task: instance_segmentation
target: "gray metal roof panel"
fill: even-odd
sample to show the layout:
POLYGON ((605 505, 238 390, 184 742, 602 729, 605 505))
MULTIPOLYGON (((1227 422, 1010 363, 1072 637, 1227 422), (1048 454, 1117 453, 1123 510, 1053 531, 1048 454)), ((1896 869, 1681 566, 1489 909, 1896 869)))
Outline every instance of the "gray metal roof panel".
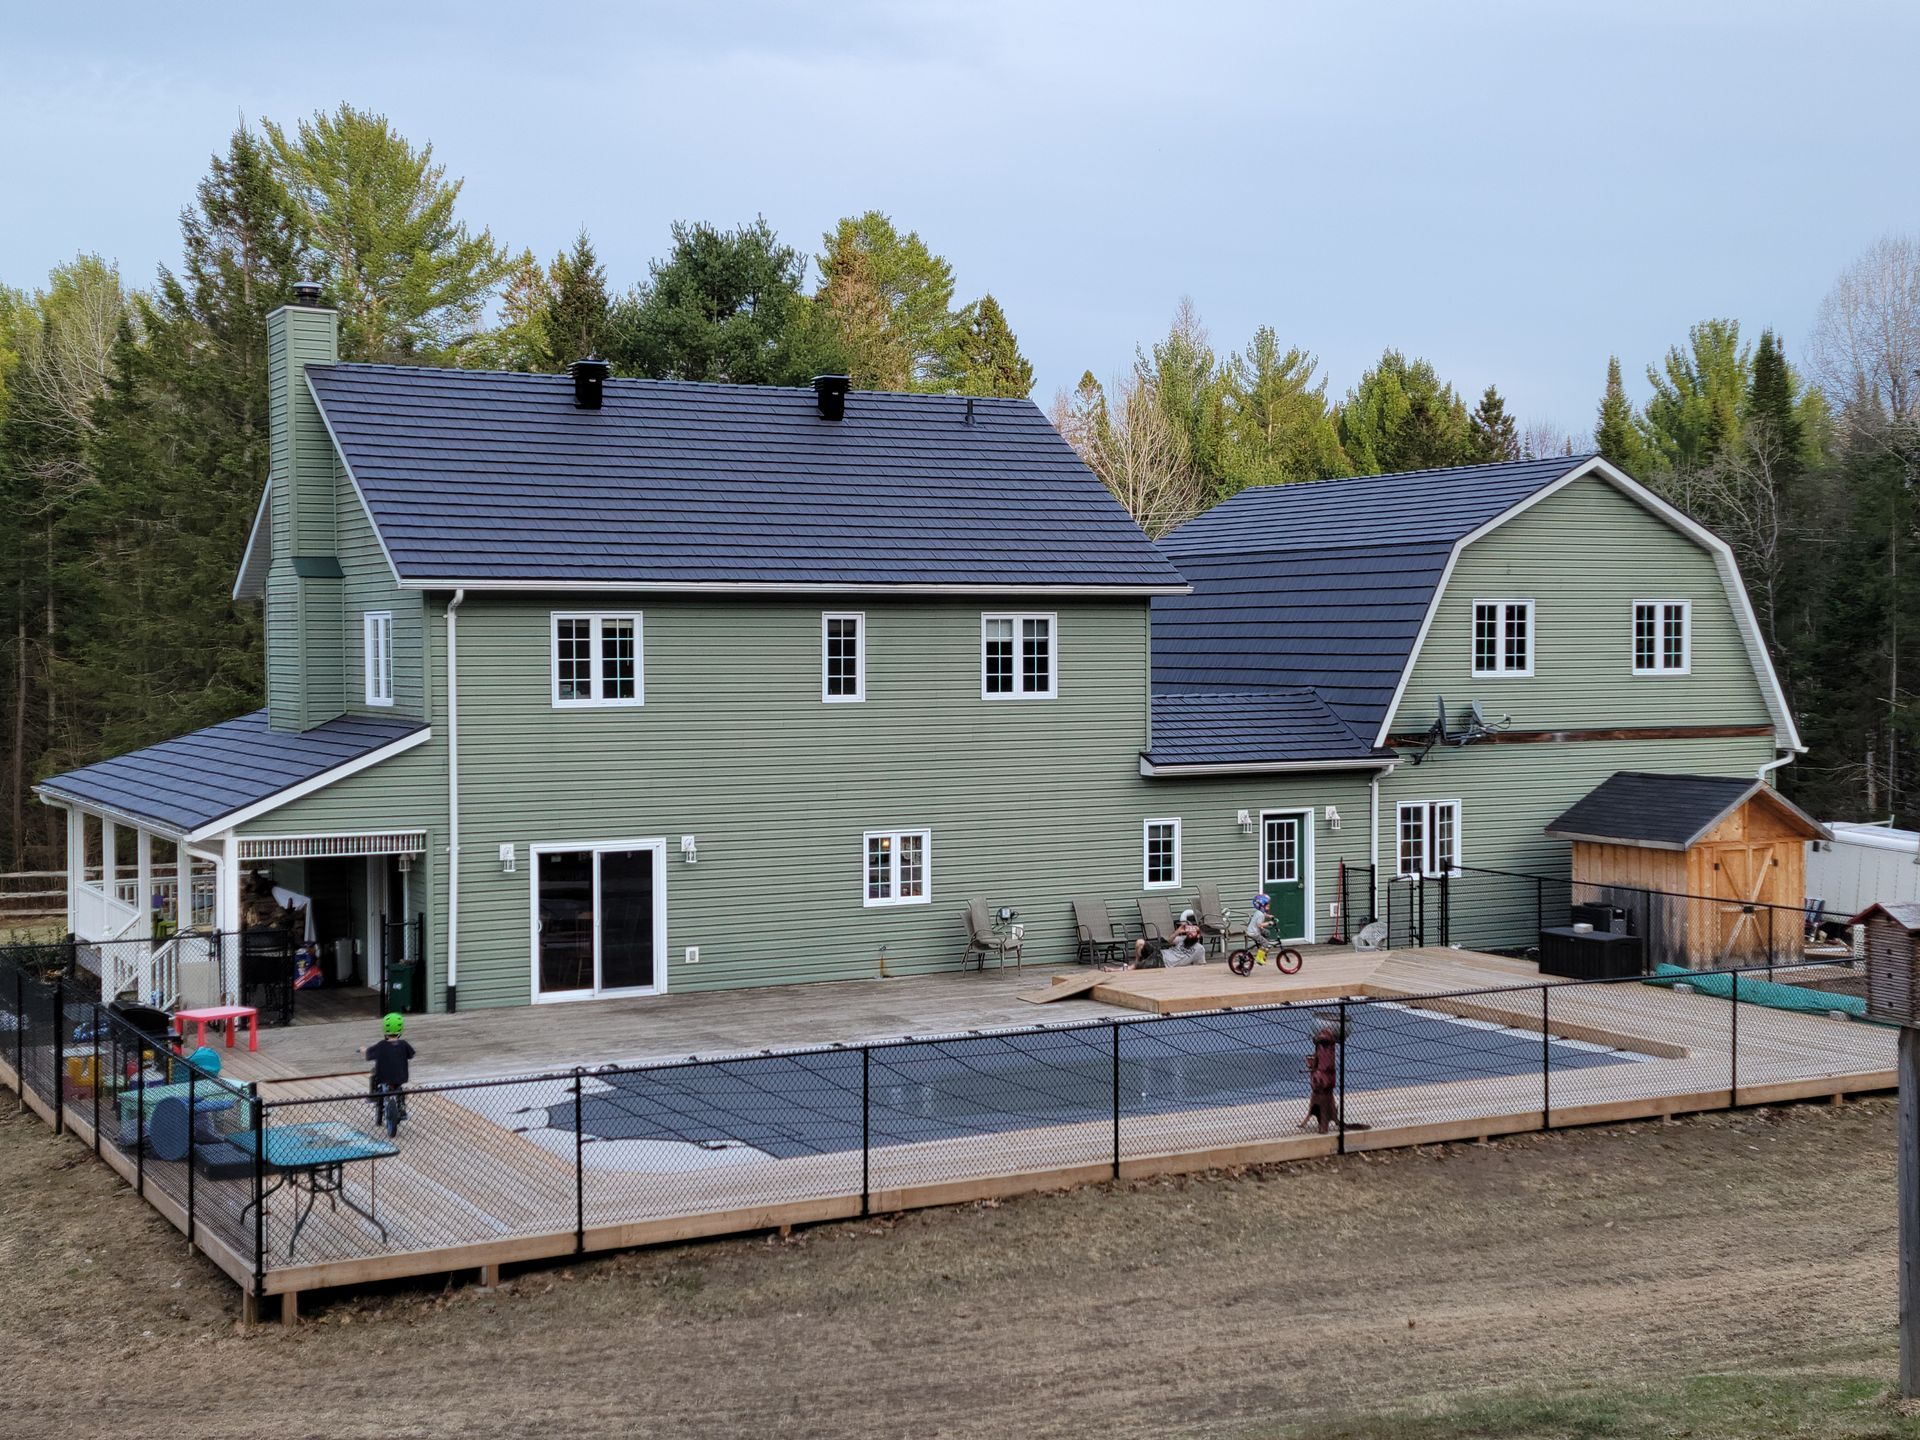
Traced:
POLYGON ((271 729, 264 709, 159 744, 46 779, 38 786, 51 796, 90 804, 186 834, 365 756, 425 728, 421 722, 400 717, 343 716, 311 730, 296 732, 271 729))
POLYGON ((855 391, 839 423, 820 418, 812 389, 610 379, 601 410, 576 410, 569 377, 348 364, 307 367, 312 388, 401 578, 421 583, 467 579, 520 584, 943 585, 1141 589, 1179 587, 1182 579, 1030 401, 855 391))
POLYGON ((1377 752, 1310 689, 1270 689, 1155 694, 1152 704, 1153 740, 1147 759, 1156 766, 1270 764, 1390 758, 1386 752, 1377 752))

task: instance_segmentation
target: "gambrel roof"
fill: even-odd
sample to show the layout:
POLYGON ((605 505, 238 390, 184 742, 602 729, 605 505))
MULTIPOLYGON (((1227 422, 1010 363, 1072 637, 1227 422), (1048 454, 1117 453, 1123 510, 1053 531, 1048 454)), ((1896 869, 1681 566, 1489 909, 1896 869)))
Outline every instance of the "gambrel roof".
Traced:
POLYGON ((307 381, 400 584, 418 588, 584 588, 1181 594, 1184 581, 1031 401, 881 392, 849 393, 841 421, 822 419, 812 389, 612 379, 600 409, 576 409, 569 376, 339 364, 307 366, 307 381))
POLYGON ((1464 547, 1566 485, 1589 475, 1607 482, 1712 554, 1782 747, 1803 750, 1729 547, 1718 538, 1596 455, 1587 455, 1249 488, 1171 532, 1157 543, 1193 586, 1192 594, 1154 599, 1152 663, 1156 688, 1171 692, 1240 691, 1258 687, 1309 687, 1343 719, 1377 746, 1387 744, 1389 723, 1451 571, 1464 547))

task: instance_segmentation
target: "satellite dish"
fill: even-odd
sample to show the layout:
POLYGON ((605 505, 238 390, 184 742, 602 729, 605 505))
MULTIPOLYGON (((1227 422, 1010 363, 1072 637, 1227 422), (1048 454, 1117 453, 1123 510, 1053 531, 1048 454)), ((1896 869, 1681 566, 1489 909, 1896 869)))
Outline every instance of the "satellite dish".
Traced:
POLYGON ((1482 732, 1486 729, 1484 712, 1482 703, 1477 699, 1470 701, 1469 711, 1470 715, 1469 732, 1474 733, 1482 732))
POLYGON ((1443 696, 1436 696, 1438 716, 1436 727, 1439 737, 1444 739, 1448 732, 1446 707, 1443 696))

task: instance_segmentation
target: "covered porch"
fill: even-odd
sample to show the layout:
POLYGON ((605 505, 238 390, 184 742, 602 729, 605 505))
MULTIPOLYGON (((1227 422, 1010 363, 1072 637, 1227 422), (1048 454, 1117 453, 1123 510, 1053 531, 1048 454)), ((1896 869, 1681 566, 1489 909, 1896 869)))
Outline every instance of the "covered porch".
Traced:
POLYGON ((318 826, 263 833, 257 822, 290 802, 424 740, 430 732, 413 722, 344 717, 306 732, 273 731, 260 712, 51 779, 36 787, 43 802, 66 811, 66 918, 77 964, 99 976, 101 995, 162 1008, 241 1003, 290 1018, 295 991, 338 986, 377 994, 392 966, 424 957, 424 889, 413 878, 427 847, 424 827, 340 830, 318 826))

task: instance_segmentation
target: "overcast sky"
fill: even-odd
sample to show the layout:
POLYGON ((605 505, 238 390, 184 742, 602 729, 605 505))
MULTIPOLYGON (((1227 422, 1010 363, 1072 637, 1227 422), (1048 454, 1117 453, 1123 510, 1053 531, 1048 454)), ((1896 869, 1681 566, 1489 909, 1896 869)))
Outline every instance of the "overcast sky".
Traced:
POLYGON ((1920 229, 1913 60, 1920 51, 1920 5, 1768 3, 1421 4, 925 4, 324 4, 310 6, 31 5, 10 10, 1 37, 0 281, 29 287, 78 250, 100 251, 139 284, 178 254, 177 214, 239 117, 291 120, 344 100, 381 111, 466 181, 463 215, 547 256, 586 224, 617 287, 641 277, 676 217, 732 223, 763 213, 785 238, 812 251, 836 216, 879 207, 953 261, 962 298, 996 293, 1037 370, 1042 404, 1086 369, 1115 373, 1190 294, 1221 350, 1239 347, 1258 323, 1317 353, 1337 395, 1388 345, 1427 356, 1471 398, 1493 380, 1522 420, 1588 431, 1609 351, 1622 355, 1631 382, 1697 319, 1721 314, 1784 331, 1791 355, 1836 271, 1881 233, 1920 229))

